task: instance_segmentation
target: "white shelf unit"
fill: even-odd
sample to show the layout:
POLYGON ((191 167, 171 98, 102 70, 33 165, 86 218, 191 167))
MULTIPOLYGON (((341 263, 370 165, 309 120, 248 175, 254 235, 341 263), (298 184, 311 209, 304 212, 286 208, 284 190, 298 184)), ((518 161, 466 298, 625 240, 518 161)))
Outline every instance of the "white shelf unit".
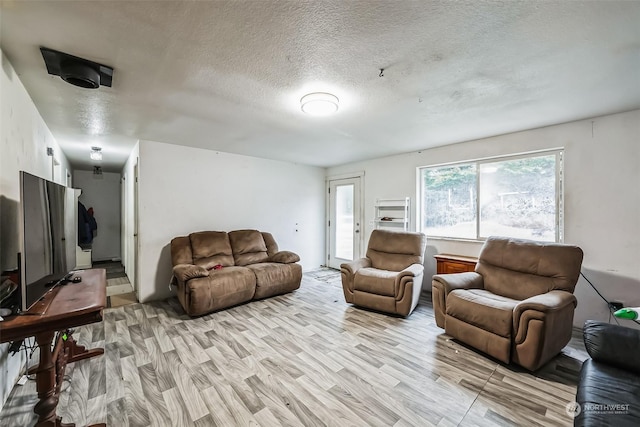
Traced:
POLYGON ((375 228, 380 229, 391 229, 409 231, 410 215, 410 197, 407 197, 399 199, 376 199, 374 219, 375 228))

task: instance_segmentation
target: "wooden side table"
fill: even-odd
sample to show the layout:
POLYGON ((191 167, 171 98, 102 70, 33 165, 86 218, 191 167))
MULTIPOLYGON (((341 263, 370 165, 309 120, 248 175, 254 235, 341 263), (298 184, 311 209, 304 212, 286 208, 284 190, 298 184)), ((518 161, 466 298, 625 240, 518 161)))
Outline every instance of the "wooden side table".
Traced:
POLYGON ((437 262, 437 274, 446 274, 466 272, 474 272, 477 261, 477 258, 471 257, 448 254, 439 254, 434 256, 437 262))
MULTIPOLYGON (((59 394, 66 364, 103 354, 103 349, 87 349, 77 344, 68 329, 73 328, 102 320, 102 311, 106 306, 106 269, 91 269, 77 272, 73 275, 83 278, 80 283, 70 283, 57 287, 47 294, 28 311, 24 314, 9 317, 0 323, 0 343, 24 339, 34 336, 39 347, 40 353, 39 364, 29 372, 36 374, 36 384, 39 400, 33 410, 38 416, 37 426, 60 426, 71 427, 76 424, 65 424, 56 414, 59 394), (53 351, 50 347, 55 338, 56 343, 53 351)), ((95 426, 104 426, 104 422, 95 426)))

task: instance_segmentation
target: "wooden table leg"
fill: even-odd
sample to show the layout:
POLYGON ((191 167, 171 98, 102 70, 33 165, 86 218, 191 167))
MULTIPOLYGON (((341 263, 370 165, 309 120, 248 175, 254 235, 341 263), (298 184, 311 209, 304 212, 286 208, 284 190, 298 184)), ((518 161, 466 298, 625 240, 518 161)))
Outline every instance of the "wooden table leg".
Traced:
POLYGON ((86 349, 85 346, 79 345, 75 340, 70 331, 66 331, 67 337, 65 341, 65 350, 68 351, 68 358, 67 363, 72 363, 76 361, 85 359, 104 354, 104 349, 102 348, 86 349))
MULTIPOLYGON (((58 384, 62 379, 58 377, 58 373, 63 374, 65 369, 60 366, 56 369, 56 362, 53 358, 53 353, 51 346, 55 334, 54 330, 35 335, 40 351, 40 360, 38 365, 35 369, 36 377, 36 384, 39 401, 34 407, 34 411, 38 416, 38 421, 35 427, 75 427, 75 423, 63 423, 61 417, 56 416, 56 410, 59 398, 58 393, 59 389, 58 384)), ((63 341, 64 350, 62 350, 65 355, 58 355, 67 359, 62 362, 64 364, 96 356, 104 353, 104 349, 100 348, 87 350, 84 346, 78 345, 70 332, 67 332, 67 339, 63 341)), ((93 427, 106 427, 105 423, 101 423, 90 426, 93 427)))
POLYGON ((38 416, 38 421, 36 426, 53 426, 60 425, 60 421, 56 415, 56 409, 58 402, 58 397, 56 393, 56 377, 54 361, 53 360, 51 346, 55 332, 53 331, 46 331, 35 336, 40 352, 40 359, 36 374, 36 385, 39 401, 34 407, 34 411, 38 416))

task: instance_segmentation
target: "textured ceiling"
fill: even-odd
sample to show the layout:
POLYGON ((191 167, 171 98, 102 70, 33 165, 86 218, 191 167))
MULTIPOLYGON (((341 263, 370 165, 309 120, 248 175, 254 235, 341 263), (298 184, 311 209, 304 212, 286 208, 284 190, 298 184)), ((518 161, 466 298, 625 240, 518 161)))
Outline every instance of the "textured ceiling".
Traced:
POLYGON ((103 145, 105 170, 119 171, 138 138, 321 166, 333 165, 640 108, 640 2, 518 1, 303 1, 264 0, 192 2, 100 1, 1 1, 0 43, 49 127, 75 167, 90 167, 89 146, 103 145), (74 87, 47 73, 39 49, 41 45, 115 67, 113 87, 93 91, 74 87), (299 101, 306 92, 329 91, 340 98, 340 111, 332 117, 312 118, 301 113, 299 101))

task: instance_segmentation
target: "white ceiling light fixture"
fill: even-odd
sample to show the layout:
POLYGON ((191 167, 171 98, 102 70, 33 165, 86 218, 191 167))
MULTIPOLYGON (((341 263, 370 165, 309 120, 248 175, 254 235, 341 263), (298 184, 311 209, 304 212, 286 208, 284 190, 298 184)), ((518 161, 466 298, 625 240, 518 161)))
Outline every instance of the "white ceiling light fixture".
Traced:
POLYGON ((101 147, 99 147, 93 146, 92 148, 91 146, 90 158, 93 160, 101 161, 102 160, 102 156, 101 147))
POLYGON ((325 116, 333 114, 337 112, 339 104, 339 100, 336 96, 329 93, 321 92, 317 92, 313 93, 310 93, 302 97, 300 101, 302 111, 313 116, 325 116))

